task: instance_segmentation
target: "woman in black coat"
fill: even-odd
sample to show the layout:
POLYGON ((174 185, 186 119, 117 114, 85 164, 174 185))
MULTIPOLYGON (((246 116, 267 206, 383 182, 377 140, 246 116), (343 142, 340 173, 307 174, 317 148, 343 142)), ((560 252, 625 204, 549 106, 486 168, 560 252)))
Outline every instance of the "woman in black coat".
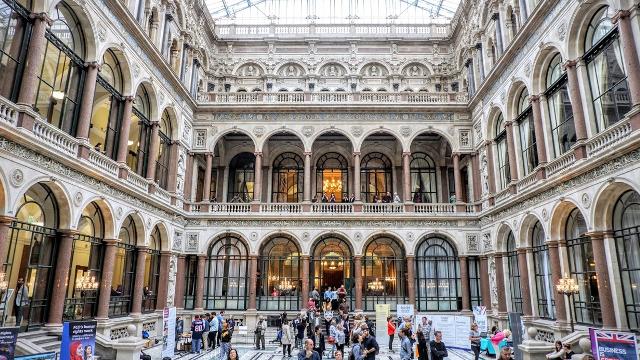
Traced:
POLYGON ((428 354, 429 350, 427 340, 424 335, 424 334, 421 330, 417 330, 417 346, 419 355, 418 360, 428 360, 429 356, 428 354))

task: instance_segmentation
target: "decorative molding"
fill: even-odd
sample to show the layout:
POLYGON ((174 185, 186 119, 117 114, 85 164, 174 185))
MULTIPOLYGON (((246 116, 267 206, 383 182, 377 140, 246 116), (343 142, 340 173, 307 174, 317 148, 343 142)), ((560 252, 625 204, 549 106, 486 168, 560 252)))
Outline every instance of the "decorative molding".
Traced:
POLYGON ((182 249, 183 236, 183 232, 179 231, 175 231, 174 233, 174 237, 172 246, 172 250, 179 251, 183 250, 182 249))
POLYGON ((13 187, 19 187, 24 181, 24 174, 22 170, 18 169, 14 169, 14 170, 11 174, 10 178, 10 182, 13 187))
POLYGON ((205 129, 196 129, 195 131, 194 148, 199 149, 205 148, 206 146, 207 130, 205 129))
POLYGON ((84 198, 82 192, 78 191, 74 194, 73 201, 74 205, 78 207, 82 204, 83 198, 84 198))
POLYGON ((466 234, 466 241, 467 253, 471 254, 480 252, 480 244, 478 240, 478 235, 476 234, 466 234))
MULTIPOLYGON (((414 112, 410 113, 400 112, 366 112, 361 113, 341 112, 324 112, 312 113, 290 112, 247 113, 235 112, 221 112, 213 114, 213 121, 216 123, 245 123, 256 122, 283 123, 296 124, 308 122, 315 123, 322 122, 335 123, 373 122, 386 124, 397 123, 402 124, 408 121, 413 122, 453 122, 455 117, 455 112, 414 112)), ((354 126, 351 128, 353 136, 358 136, 353 133, 353 129, 359 126, 354 126)))
POLYGON ((199 251, 199 233, 187 233, 187 241, 185 249, 186 253, 187 252, 195 253, 199 251))
POLYGON ((581 197, 581 202, 582 204, 585 209, 589 209, 591 205, 591 199, 589 194, 587 193, 583 193, 581 197))
POLYGON ((426 228, 467 227, 477 227, 479 223, 475 220, 394 220, 362 220, 358 219, 350 220, 343 220, 339 219, 331 220, 298 220, 294 219, 288 220, 261 220, 255 219, 245 220, 220 218, 222 219, 210 220, 191 219, 187 220, 187 226, 203 226, 215 228, 284 228, 320 228, 324 229, 331 228, 335 229, 356 228, 362 229, 383 228, 426 228))
POLYGON ((491 238, 491 234, 488 232, 482 234, 482 251, 484 252, 488 252, 492 250, 493 248, 493 246, 491 238))
POLYGON ((362 136, 363 132, 364 131, 362 126, 352 126, 351 129, 351 134, 356 137, 358 137, 362 136))
POLYGON ((314 132, 315 131, 313 126, 303 126, 302 130, 302 134, 307 137, 310 137, 314 132))

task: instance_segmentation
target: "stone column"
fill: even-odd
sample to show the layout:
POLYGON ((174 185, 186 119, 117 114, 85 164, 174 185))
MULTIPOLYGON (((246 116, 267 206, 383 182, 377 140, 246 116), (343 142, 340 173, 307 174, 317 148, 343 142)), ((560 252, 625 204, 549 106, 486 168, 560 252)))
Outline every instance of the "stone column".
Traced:
POLYGON ((491 296, 490 291, 489 270, 488 261, 488 256, 480 256, 480 287, 482 302, 486 307, 487 310, 491 310, 492 306, 491 296))
POLYGON ((172 141, 171 145, 169 147, 169 162, 167 170, 168 172, 168 176, 166 184, 167 188, 166 190, 175 195, 177 188, 178 162, 180 144, 176 141, 172 141))
POLYGON ((312 193, 311 188, 311 160, 312 152, 304 152, 304 179, 303 202, 310 202, 312 197, 311 194, 312 193))
POLYGON ((602 310, 603 327, 606 329, 617 329, 617 324, 614 310, 615 306, 613 300, 608 267, 608 262, 606 254, 605 237, 610 238, 612 237, 612 232, 595 232, 587 234, 591 239, 596 272, 598 277, 597 280, 598 291, 600 302, 600 307, 602 310), (611 309, 608 311, 605 309, 611 309))
POLYGON ((257 278, 258 260, 258 256, 254 255, 250 255, 250 277, 248 293, 249 293, 248 306, 248 310, 256 311, 257 307, 257 300, 256 302, 257 294, 256 288, 257 286, 257 278))
POLYGON ((0 272, 5 272, 5 265, 7 258, 10 242, 11 225, 15 218, 8 216, 0 216, 0 272))
POLYGON ((104 320, 108 319, 109 307, 113 277, 113 272, 116 255, 116 244, 119 239, 105 239, 104 242, 105 249, 100 281, 100 287, 98 301, 98 309, 96 319, 100 320, 104 320))
POLYGON ((459 161, 460 159, 460 153, 453 153, 453 163, 454 171, 455 195, 457 203, 463 203, 462 186, 462 181, 459 161))
POLYGON ((523 315, 528 317, 532 317, 532 305, 530 293, 529 274, 528 264, 527 259, 527 253, 532 250, 529 248, 519 248, 517 250, 518 262, 520 278, 520 284, 522 299, 522 303, 523 315))
POLYGON ((178 309, 184 309, 185 280, 186 272, 185 260, 186 258, 184 255, 180 254, 177 259, 176 274, 175 289, 174 302, 174 306, 178 309))
POLYGON ((57 254, 53 284, 51 292, 51 301, 49 305, 49 312, 47 325, 52 326, 58 326, 62 325, 62 320, 66 295, 67 285, 70 266, 73 253, 73 240, 78 231, 73 230, 61 230, 58 235, 58 254, 57 254))
POLYGON ((613 18, 613 22, 618 24, 618 29, 620 36, 620 42, 627 75, 632 106, 640 105, 640 62, 636 48, 636 44, 640 39, 634 39, 631 21, 631 11, 627 10, 619 10, 613 18))
POLYGON ((203 307, 205 279, 204 280, 205 274, 205 264, 206 256, 202 255, 197 256, 196 292, 195 296, 194 307, 196 312, 203 312, 203 307))
POLYGON ((356 312, 362 311, 363 307, 363 296, 362 289, 363 285, 362 272, 362 262, 361 264, 362 257, 359 255, 353 257, 355 272, 354 276, 355 280, 355 302, 356 312))
POLYGON ((495 173, 494 158, 493 148, 494 148, 492 140, 487 140, 484 145, 486 149, 487 162, 488 184, 490 196, 492 196, 496 191, 495 173))
POLYGON ((144 281, 145 268, 147 255, 148 247, 142 246, 138 247, 138 251, 137 255, 134 282, 133 296, 131 310, 131 316, 139 316, 142 311, 142 304, 144 281))
POLYGON ((353 153, 354 165, 353 167, 354 171, 353 177, 354 179, 354 187, 353 192, 355 196, 355 201, 359 202, 363 199, 361 199, 360 168, 360 152, 355 152, 353 153))
POLYGON ((302 304, 301 308, 306 308, 309 298, 310 286, 309 282, 310 260, 310 255, 302 255, 301 258, 302 263, 301 282, 302 300, 302 304))
POLYGON ((151 131, 148 160, 146 172, 146 178, 151 181, 155 181, 156 168, 156 164, 158 159, 159 151, 159 144, 160 140, 159 135, 159 122, 152 122, 151 125, 152 128, 151 131))
POLYGON ((547 160, 547 155, 542 116, 541 114, 540 97, 541 96, 533 95, 530 98, 534 123, 534 127, 536 144, 536 148, 538 157, 538 161, 539 165, 546 164, 547 160))
POLYGON ((253 201, 259 203, 262 201, 262 159, 263 155, 262 152, 255 152, 255 165, 254 169, 255 173, 254 192, 254 196, 253 201))
POLYGON ((93 104, 94 100, 97 76, 101 66, 96 62, 92 62, 84 64, 86 69, 81 101, 78 116, 78 122, 76 136, 81 142, 78 151, 78 157, 86 159, 89 154, 89 150, 91 146, 88 139, 92 117, 93 104))
MULTIPOLYGON (((513 121, 505 121, 505 125, 507 140, 509 164, 511 178, 511 182, 517 182, 518 178, 517 165, 515 149, 515 144, 513 130, 513 121)), ((515 191, 515 186, 512 190, 515 191)))
POLYGON ((185 169, 185 175, 184 190, 183 195, 185 202, 192 202, 192 187, 194 171, 193 169, 194 155, 193 153, 189 152, 187 156, 186 164, 185 169))
POLYGON ((477 153, 474 153, 471 158, 472 170, 472 177, 473 201, 478 203, 481 199, 481 183, 480 185, 481 174, 479 162, 479 157, 477 153))
POLYGON ((411 152, 402 152, 403 160, 403 192, 405 202, 412 202, 411 185, 410 162, 411 160, 411 152))
MULTIPOLYGON (((166 307, 167 303, 168 290, 169 276, 170 258, 172 254, 170 251, 162 251, 160 257, 160 268, 159 281, 157 293, 156 308, 158 310, 162 310, 166 307)), ((175 277, 178 277, 177 272, 175 277)))
POLYGON ((587 132, 586 123, 580 90, 580 87, 578 77, 577 68, 578 60, 567 60, 564 64, 567 76, 567 83, 568 93, 572 107, 573 119, 576 133, 576 137, 578 141, 587 139, 587 132))
POLYGON ((503 259, 503 253, 497 252, 495 255, 496 277, 496 281, 498 300, 498 310, 499 314, 506 314, 507 312, 506 296, 503 259))
POLYGON ((471 306, 469 276, 467 257, 465 256, 459 256, 460 269, 461 285, 462 308, 462 312, 471 312, 471 306))
POLYGON ((130 128, 132 117, 132 113, 133 103, 135 98, 132 96, 127 96, 124 100, 123 108, 122 123, 121 121, 119 140, 117 154, 117 161, 120 165, 119 178, 126 178, 127 174, 127 170, 126 166, 128 150, 128 144, 130 133, 130 128))
POLYGON ((212 167, 213 153, 206 153, 205 155, 206 161, 204 179, 202 198, 202 202, 210 202, 210 189, 212 174, 212 167))
MULTIPOLYGON (((562 276, 562 272, 558 241, 549 241, 548 244, 550 261, 552 284, 552 289, 555 290, 555 286, 559 281, 562 276)), ((556 319, 559 324, 567 324, 567 312, 565 304, 565 296, 555 291, 553 291, 556 309, 556 319)))
POLYGON ((416 305, 416 299, 415 276, 415 256, 411 255, 406 255, 407 265, 407 290, 409 303, 416 305))

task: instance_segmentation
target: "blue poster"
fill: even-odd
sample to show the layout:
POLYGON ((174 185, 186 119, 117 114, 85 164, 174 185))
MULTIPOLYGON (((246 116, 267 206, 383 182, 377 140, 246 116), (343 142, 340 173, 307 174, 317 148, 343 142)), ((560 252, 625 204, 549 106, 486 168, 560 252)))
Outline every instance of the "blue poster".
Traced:
POLYGON ((95 352, 96 321, 80 321, 76 322, 64 322, 60 356, 60 360, 93 360, 95 352))
POLYGON ((49 353, 34 354, 15 357, 15 360, 56 360, 56 353, 54 352, 47 352, 49 353))
POLYGON ((622 332, 608 331, 601 330, 590 328, 589 331, 592 344, 592 351, 596 360, 638 360, 638 354, 636 344, 636 338, 635 334, 622 332))
POLYGON ((5 360, 14 360, 15 349, 19 328, 20 327, 5 327, 0 329, 0 359, 5 360))

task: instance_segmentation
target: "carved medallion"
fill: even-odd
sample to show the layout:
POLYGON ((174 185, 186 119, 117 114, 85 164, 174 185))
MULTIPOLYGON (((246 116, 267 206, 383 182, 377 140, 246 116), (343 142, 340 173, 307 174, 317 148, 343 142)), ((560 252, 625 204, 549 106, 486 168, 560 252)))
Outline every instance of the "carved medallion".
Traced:
POLYGON ((262 137, 266 131, 264 126, 257 126, 253 128, 253 132, 256 137, 262 137))
POLYGON ((82 204, 83 198, 83 194, 79 191, 77 192, 76 192, 73 199, 74 203, 74 205, 79 206, 82 204))
POLYGON ((362 126, 352 126, 351 128, 351 132, 355 137, 359 137, 363 134, 363 130, 362 126))
POLYGON ((400 134, 404 137, 409 137, 411 133, 411 127, 407 126, 402 126, 400 129, 400 134))
POLYGON ((587 209, 590 207, 591 203, 591 199, 588 193, 583 193, 581 197, 581 201, 584 208, 587 209))
POLYGON ((24 181, 24 174, 21 169, 16 169, 11 173, 10 182, 14 187, 17 187, 21 185, 24 181))
POLYGON ((305 126, 302 128, 302 132, 304 136, 309 137, 314 133, 314 127, 310 126, 305 126))

